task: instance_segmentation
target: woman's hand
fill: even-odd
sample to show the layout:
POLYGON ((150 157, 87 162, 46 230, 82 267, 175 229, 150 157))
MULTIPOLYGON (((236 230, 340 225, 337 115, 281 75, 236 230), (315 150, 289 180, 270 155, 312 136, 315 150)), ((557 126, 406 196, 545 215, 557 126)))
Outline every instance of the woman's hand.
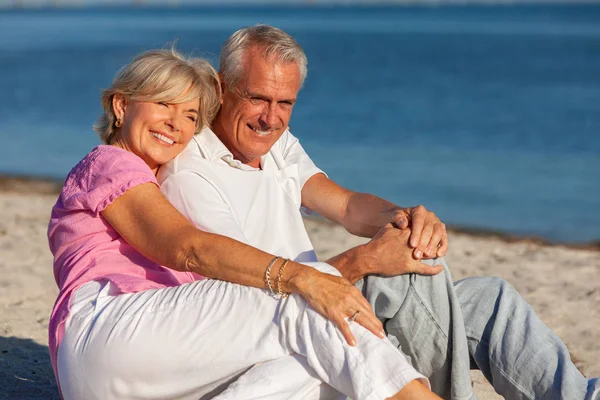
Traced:
POLYGON ((308 303, 312 308, 337 325, 348 343, 352 346, 356 346, 356 341, 350 329, 347 319, 352 317, 358 312, 354 321, 367 329, 380 338, 386 337, 382 325, 373 312, 370 305, 359 290, 350 283, 347 279, 313 270, 303 281, 298 292, 308 303))

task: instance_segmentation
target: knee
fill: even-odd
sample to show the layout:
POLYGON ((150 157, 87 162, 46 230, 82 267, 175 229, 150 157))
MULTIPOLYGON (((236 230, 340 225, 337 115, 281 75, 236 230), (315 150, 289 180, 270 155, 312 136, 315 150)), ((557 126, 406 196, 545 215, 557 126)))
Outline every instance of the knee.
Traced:
POLYGON ((495 277, 473 277, 464 279, 458 282, 456 286, 459 301, 464 308, 470 307, 481 312, 484 308, 489 309, 485 312, 496 312, 501 309, 506 311, 512 309, 518 308, 526 304, 520 295, 512 285, 503 278, 495 277))
POLYGON ((504 279, 499 277, 470 277, 461 280, 456 283, 457 289, 462 288, 468 289, 470 293, 476 292, 484 295, 487 297, 493 297, 493 298, 505 296, 512 296, 517 292, 510 283, 504 279))
POLYGON ((470 337, 489 342, 491 333, 494 327, 504 327, 515 316, 520 314, 527 305, 510 283, 500 277, 473 277, 457 282, 457 293, 464 318, 466 333, 470 337))
POLYGON ((515 295, 516 291, 510 283, 504 279, 499 277, 478 277, 475 279, 479 280, 479 284, 481 285, 483 291, 490 294, 494 294, 498 297, 510 296, 515 295))

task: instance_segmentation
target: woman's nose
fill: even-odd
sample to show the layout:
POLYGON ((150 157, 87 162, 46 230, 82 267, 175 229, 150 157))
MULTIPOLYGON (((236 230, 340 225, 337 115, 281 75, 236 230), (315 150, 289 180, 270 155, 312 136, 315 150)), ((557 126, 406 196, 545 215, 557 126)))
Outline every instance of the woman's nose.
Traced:
POLYGON ((173 131, 178 131, 181 129, 182 119, 184 117, 179 115, 175 113, 174 113, 167 119, 166 123, 171 129, 173 131))

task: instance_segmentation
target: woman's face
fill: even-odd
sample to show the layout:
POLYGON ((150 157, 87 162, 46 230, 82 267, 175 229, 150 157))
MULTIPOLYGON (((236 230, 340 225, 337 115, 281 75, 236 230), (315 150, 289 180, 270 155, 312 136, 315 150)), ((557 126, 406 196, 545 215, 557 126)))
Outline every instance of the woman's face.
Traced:
POLYGON ((194 135, 196 128, 196 122, 199 117, 199 100, 176 104, 160 102, 141 102, 129 100, 117 93, 113 99, 113 106, 116 117, 122 121, 122 126, 117 130, 114 145, 134 153, 144 160, 154 172, 163 164, 171 160, 182 151, 194 135))

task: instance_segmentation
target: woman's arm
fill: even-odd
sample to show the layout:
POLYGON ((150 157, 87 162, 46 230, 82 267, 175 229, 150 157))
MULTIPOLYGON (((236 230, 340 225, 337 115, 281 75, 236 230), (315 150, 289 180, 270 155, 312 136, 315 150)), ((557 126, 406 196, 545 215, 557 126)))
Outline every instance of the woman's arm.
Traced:
MULTIPOLYGON (((261 288, 267 287, 264 281, 264 271, 273 256, 224 236, 207 233, 197 229, 167 201, 156 185, 150 183, 136 186, 119 197, 103 211, 102 215, 113 228, 130 244, 148 258, 162 265, 180 271, 193 271, 204 276, 261 288)), ((292 279, 286 286, 287 291, 298 291, 292 279)), ((296 267, 294 278, 302 278, 303 269, 296 267)), ((292 278, 292 265, 288 265, 286 269, 292 278)))
MULTIPOLYGON (((133 187, 116 199, 102 211, 102 215, 111 226, 131 245, 146 257, 166 267, 181 271, 192 271, 206 277, 262 288, 267 287, 264 277, 266 267, 274 256, 225 236, 204 232, 197 229, 169 203, 155 184, 148 183, 133 187)), ((322 273, 312 268, 290 261, 287 266, 282 278, 282 289, 287 292, 297 293, 303 296, 315 310, 336 323, 350 344, 355 342, 345 318, 353 315, 357 311, 361 311, 356 321, 377 335, 383 337, 382 326, 371 310, 370 305, 357 289, 346 279, 322 273)), ((272 280, 277 275, 282 263, 276 263, 271 273, 272 280)))

